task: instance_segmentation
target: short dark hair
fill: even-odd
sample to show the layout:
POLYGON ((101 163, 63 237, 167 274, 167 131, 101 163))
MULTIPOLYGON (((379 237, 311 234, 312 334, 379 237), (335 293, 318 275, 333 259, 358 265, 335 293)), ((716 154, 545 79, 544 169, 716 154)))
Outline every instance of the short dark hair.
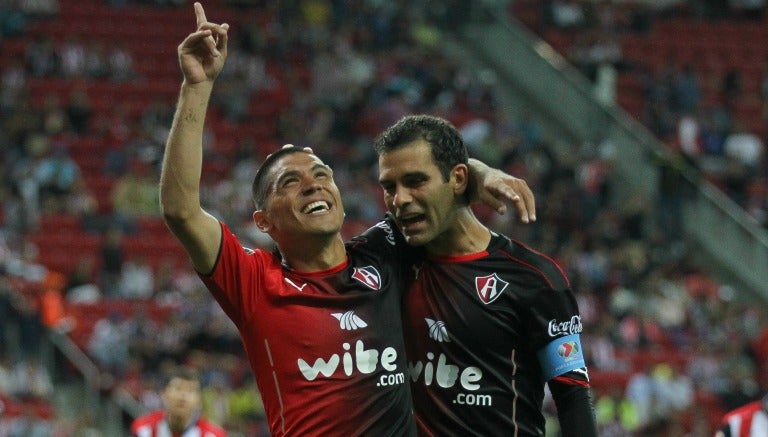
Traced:
POLYGON ((305 153, 310 154, 304 148, 295 146, 281 148, 268 156, 257 171, 252 184, 252 194, 256 209, 261 210, 265 207, 266 199, 270 181, 266 180, 270 170, 281 157, 295 153, 305 153))
POLYGON ((424 114, 406 116, 377 136, 374 142, 374 148, 379 155, 395 150, 409 143, 422 139, 431 145, 432 157, 446 182, 449 178, 451 169, 458 164, 467 164, 469 157, 467 148, 459 132, 454 125, 447 120, 440 117, 424 114))
POLYGON ((180 365, 173 368, 167 376, 166 386, 173 380, 176 379, 181 379, 187 381, 193 381, 200 382, 200 375, 197 369, 192 367, 183 365, 180 365))

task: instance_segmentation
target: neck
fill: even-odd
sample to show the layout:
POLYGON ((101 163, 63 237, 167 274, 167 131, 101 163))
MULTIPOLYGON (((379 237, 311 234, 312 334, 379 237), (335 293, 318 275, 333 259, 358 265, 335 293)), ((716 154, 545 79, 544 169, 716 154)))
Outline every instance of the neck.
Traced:
POLYGON ((451 227, 437 237, 425 247, 430 255, 446 256, 463 255, 476 253, 487 249, 491 236, 490 230, 479 221, 469 207, 465 207, 458 210, 454 223, 451 227))
POLYGON ((182 417, 178 416, 168 415, 167 418, 169 428, 173 434, 180 434, 187 429, 191 422, 191 418, 182 417))
POLYGON ((338 233, 327 238, 321 238, 313 240, 306 240, 299 242, 295 241, 285 244, 278 244, 279 249, 285 263, 291 269, 302 272, 310 272, 326 270, 338 266, 346 260, 346 251, 342 237, 338 233))

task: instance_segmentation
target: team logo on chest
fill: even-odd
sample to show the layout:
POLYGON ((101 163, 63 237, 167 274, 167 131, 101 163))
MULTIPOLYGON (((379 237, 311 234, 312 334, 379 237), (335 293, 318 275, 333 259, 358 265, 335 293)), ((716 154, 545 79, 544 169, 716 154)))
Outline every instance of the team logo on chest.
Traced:
POLYGON ((503 280, 495 273, 490 275, 482 277, 476 277, 475 282, 476 290, 479 297, 484 304, 488 304, 497 299, 510 283, 503 280))
POLYGON ((377 270, 372 266, 368 266, 364 267, 355 267, 352 274, 352 278, 362 283, 366 286, 374 290, 379 290, 381 286, 381 278, 377 270))

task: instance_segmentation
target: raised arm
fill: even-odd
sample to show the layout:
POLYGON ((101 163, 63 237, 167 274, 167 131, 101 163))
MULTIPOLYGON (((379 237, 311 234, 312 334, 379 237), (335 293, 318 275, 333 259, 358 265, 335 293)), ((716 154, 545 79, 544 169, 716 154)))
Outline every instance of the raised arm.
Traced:
POLYGON ((470 158, 469 162, 470 176, 470 185, 469 189, 470 199, 473 203, 478 202, 483 202, 501 214, 506 212, 506 202, 511 202, 515 210, 517 219, 524 223, 530 223, 536 221, 535 206, 535 199, 532 191, 524 180, 512 176, 498 169, 492 168, 477 159, 470 158))
POLYGON ((205 116, 215 79, 223 67, 227 53, 228 25, 208 22, 201 4, 195 2, 194 7, 197 23, 196 31, 188 35, 178 47, 177 51, 183 78, 176 110, 164 153, 160 183, 160 198, 163 215, 170 229, 182 243, 190 257, 196 270, 202 273, 208 273, 213 269, 221 242, 221 230, 218 220, 203 210, 200 201, 200 186, 202 162, 202 139, 205 116))

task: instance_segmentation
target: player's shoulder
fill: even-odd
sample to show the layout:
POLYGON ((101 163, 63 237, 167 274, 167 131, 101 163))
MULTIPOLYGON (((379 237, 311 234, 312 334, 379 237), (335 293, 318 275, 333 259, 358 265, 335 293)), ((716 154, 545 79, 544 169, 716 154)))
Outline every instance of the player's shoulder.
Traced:
POLYGON ((747 417, 758 412, 762 410, 761 401, 753 401, 734 409, 729 412, 725 414, 724 419, 726 422, 732 418, 737 417, 747 417))
POLYGON ((524 268, 543 281, 543 285, 555 290, 564 290, 570 288, 570 283, 565 273, 560 265, 550 256, 520 241, 512 239, 506 236, 494 234, 491 244, 493 250, 502 254, 515 264, 517 268, 524 268))
POLYGON ((158 422, 162 421, 165 415, 164 411, 158 410, 159 411, 154 411, 138 417, 134 419, 131 425, 131 431, 135 433, 142 429, 140 428, 152 427, 158 423, 158 422))
POLYGON ((353 247, 364 244, 369 245, 387 245, 394 246, 400 243, 402 239, 396 226, 389 216, 385 216, 384 218, 370 226, 361 233, 350 240, 348 246, 353 247))
POLYGON ((224 429, 218 425, 203 418, 198 420, 198 427, 200 428, 202 437, 226 437, 227 433, 224 429))

